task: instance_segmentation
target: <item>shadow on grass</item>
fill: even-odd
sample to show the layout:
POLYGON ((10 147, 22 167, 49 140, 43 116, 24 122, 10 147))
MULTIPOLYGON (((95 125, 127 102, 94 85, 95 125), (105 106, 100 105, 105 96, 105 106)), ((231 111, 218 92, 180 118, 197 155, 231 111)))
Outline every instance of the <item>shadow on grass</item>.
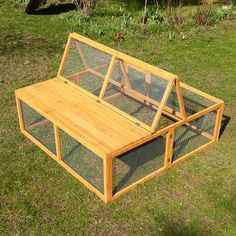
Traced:
POLYGON ((42 8, 38 10, 30 12, 27 14, 34 15, 56 15, 70 11, 76 10, 76 8, 75 4, 71 3, 67 3, 65 4, 51 5, 46 8, 42 8))
POLYGON ((224 115, 223 115, 221 123, 220 133, 219 136, 220 139, 222 135, 225 130, 225 129, 229 123, 231 119, 231 117, 224 115))

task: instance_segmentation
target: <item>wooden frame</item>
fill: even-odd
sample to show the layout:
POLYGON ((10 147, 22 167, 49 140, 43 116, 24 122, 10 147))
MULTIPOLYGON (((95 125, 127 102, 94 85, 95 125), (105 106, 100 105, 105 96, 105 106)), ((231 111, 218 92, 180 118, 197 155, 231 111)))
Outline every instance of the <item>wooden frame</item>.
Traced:
POLYGON ((24 88, 16 91, 15 94, 20 127, 21 132, 50 156, 100 198, 105 202, 109 202, 116 199, 140 184, 154 177, 163 173, 188 158, 192 155, 209 147, 218 141, 224 106, 223 101, 190 86, 180 82, 177 76, 148 64, 79 35, 72 32, 68 40, 56 80, 60 81, 65 87, 82 94, 104 106, 120 116, 125 118, 125 122, 137 125, 137 130, 144 130, 148 134, 143 137, 107 153, 102 152, 98 149, 89 145, 83 138, 76 134, 56 118, 52 117, 46 110, 39 109, 38 105, 30 100, 25 98, 24 93, 20 93, 24 88), (113 160, 121 155, 149 142, 158 137, 165 137, 165 149, 163 155, 163 166, 148 174, 115 193, 113 193, 113 160), (61 153, 61 144, 59 128, 78 141, 84 146, 96 154, 103 162, 103 177, 104 193, 101 192, 78 173, 70 167, 62 160, 61 153), (80 54, 84 53, 79 43, 81 42, 111 55, 111 60, 109 64, 100 65, 93 68, 89 68, 86 58, 82 55, 82 61, 84 65, 85 69, 68 78, 63 78, 62 73, 70 47, 72 40, 78 40, 77 45, 80 54), (156 109, 156 113, 151 126, 140 121, 110 104, 107 101, 121 95, 125 94, 142 103, 156 109), (186 126, 192 131, 208 140, 205 144, 193 149, 192 151, 180 157, 176 160, 172 160, 175 142, 175 130, 182 126, 186 126), (205 108, 189 116, 186 114, 184 101, 182 95, 182 88, 212 101, 213 105, 205 108), (53 125, 56 153, 52 152, 28 132, 47 123, 49 120, 53 125), (73 82, 73 78, 78 78, 84 73, 91 73, 97 76, 103 80, 103 84, 98 97, 77 85, 73 82), (151 94, 150 87, 152 83, 152 74, 162 78, 167 81, 167 85, 161 101, 159 102, 151 98, 151 94), (132 67, 143 73, 145 82, 145 95, 134 90, 129 80, 128 67, 132 67), (25 127, 23 112, 21 101, 25 103, 33 109, 44 116, 46 120, 38 122, 27 127, 25 127), (216 118, 214 124, 214 131, 212 134, 205 130, 190 124, 191 122, 214 111, 216 118), (176 89, 177 100, 180 110, 176 112, 166 104, 173 87, 176 89), (114 81, 111 77, 114 67, 119 63, 122 72, 123 78, 121 82, 114 81), (174 123, 157 131, 159 121, 162 115, 164 115, 175 121, 174 123), (121 88, 121 92, 105 97, 105 92, 109 83, 121 88), (109 67, 105 76, 96 70, 107 67, 109 67))

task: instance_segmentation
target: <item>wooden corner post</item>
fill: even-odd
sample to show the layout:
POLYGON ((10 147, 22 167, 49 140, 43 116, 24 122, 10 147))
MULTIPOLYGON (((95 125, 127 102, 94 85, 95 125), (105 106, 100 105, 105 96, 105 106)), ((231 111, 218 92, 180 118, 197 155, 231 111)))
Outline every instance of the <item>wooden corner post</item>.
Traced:
POLYGON ((54 132, 55 138, 56 152, 57 160, 60 161, 61 159, 61 149, 60 138, 59 133, 59 129, 54 123, 54 132))
POLYGON ((106 156, 108 157, 103 160, 104 164, 104 195, 105 202, 108 202, 112 200, 112 157, 110 156, 106 156))
POLYGON ((223 117, 224 103, 222 103, 219 107, 217 111, 216 119, 215 123, 214 134, 213 139, 215 143, 218 142, 219 138, 220 131, 221 127, 222 117, 223 117))
POLYGON ((20 130, 22 133, 24 129, 24 122, 23 115, 22 104, 20 100, 17 96, 16 94, 16 101, 18 116, 19 120, 20 130))

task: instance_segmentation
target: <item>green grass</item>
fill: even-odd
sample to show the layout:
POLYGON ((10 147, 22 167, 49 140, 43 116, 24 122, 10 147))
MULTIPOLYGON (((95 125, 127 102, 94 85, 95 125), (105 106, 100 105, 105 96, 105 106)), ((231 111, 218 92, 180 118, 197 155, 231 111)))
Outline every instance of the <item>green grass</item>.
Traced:
POLYGON ((9 5, 2 4, 0 11, 0 118, 0 235, 7 235, 236 235, 236 151, 235 147, 236 137, 236 65, 236 20, 226 21, 209 28, 191 28, 183 33, 187 36, 183 40, 178 30, 151 31, 150 26, 141 26, 127 22, 122 11, 117 13, 119 3, 106 7, 101 7, 100 11, 95 12, 94 18, 90 21, 74 17, 77 12, 69 12, 57 15, 25 15, 23 7, 13 8, 9 5), (225 115, 231 118, 218 144, 211 148, 196 155, 167 173, 144 184, 114 202, 106 205, 37 147, 21 134, 19 130, 14 95, 15 89, 55 77, 68 35, 71 30, 84 34, 98 41, 179 75, 182 81, 224 100, 225 104, 225 115), (112 39, 117 30, 122 31, 128 37, 117 44, 112 39), (104 33, 100 34, 96 25, 103 29, 104 33), (175 37, 169 37, 170 31, 175 37), (126 29, 125 24, 129 25, 126 29))

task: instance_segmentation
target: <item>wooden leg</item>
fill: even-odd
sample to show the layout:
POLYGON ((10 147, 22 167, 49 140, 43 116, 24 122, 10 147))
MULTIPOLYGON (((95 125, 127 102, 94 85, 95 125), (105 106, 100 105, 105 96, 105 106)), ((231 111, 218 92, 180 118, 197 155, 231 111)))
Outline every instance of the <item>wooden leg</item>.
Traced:
POLYGON ((113 196, 112 191, 112 157, 106 157, 108 158, 104 159, 104 190, 105 202, 108 202, 112 200, 112 194, 113 196))
POLYGON ((220 107, 218 108, 217 113, 215 125, 214 132, 214 141, 215 143, 218 142, 220 130, 221 128, 222 117, 223 117, 224 104, 222 103, 220 107))

